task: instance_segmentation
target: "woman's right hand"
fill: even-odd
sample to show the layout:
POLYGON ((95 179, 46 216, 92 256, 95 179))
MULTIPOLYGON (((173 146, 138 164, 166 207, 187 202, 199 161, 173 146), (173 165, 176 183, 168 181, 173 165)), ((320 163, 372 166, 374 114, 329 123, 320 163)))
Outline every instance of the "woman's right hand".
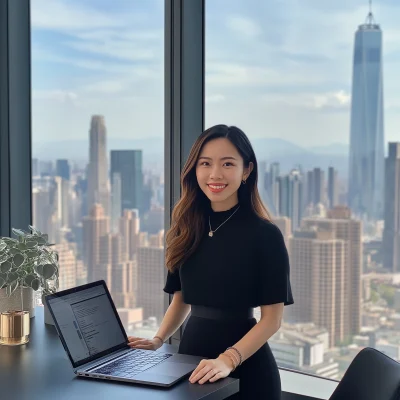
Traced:
POLYGON ((156 350, 161 347, 163 343, 162 343, 160 339, 154 338, 156 339, 147 339, 130 336, 128 336, 128 344, 131 348, 140 349, 152 350, 156 350))

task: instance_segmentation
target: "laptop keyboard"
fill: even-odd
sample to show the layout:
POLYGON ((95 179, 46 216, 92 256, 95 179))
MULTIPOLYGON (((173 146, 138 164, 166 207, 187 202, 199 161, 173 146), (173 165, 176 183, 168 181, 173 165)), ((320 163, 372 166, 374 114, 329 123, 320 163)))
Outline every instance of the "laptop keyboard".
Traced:
POLYGON ((137 349, 125 356, 121 358, 95 370, 92 372, 120 377, 129 378, 154 366, 164 361, 173 355, 173 354, 144 351, 137 349))

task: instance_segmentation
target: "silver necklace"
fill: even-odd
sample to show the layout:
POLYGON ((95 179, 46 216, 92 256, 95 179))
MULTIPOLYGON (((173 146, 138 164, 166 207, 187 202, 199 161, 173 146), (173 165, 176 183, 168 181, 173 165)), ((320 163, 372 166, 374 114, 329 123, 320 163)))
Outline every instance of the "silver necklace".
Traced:
POLYGON ((209 217, 209 226, 210 230, 208 235, 210 236, 208 237, 213 237, 213 234, 224 224, 237 212, 240 207, 240 205, 227 219, 223 222, 214 230, 213 231, 211 227, 210 216, 209 217))

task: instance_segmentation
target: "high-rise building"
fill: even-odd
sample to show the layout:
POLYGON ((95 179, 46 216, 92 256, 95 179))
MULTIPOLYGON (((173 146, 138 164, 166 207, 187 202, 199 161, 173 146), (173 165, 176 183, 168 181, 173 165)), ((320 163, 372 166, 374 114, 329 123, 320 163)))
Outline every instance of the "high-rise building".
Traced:
POLYGON ((273 215, 277 216, 279 212, 279 185, 277 179, 280 175, 280 164, 276 162, 270 164, 269 169, 265 177, 266 195, 267 193, 267 205, 268 209, 273 215))
POLYGON ((33 223, 34 227, 44 233, 48 233, 50 229, 51 212, 50 214, 49 210, 51 210, 50 195, 48 190, 34 187, 32 191, 32 205, 33 223))
POLYGON ((389 151, 385 167, 385 192, 384 223, 384 228, 382 245, 383 267, 394 273, 400 272, 400 143, 396 143, 389 143, 389 151))
POLYGON ((307 205, 311 204, 316 205, 320 203, 325 205, 325 176, 324 171, 319 168, 315 168, 307 173, 307 205))
POLYGON ((304 208, 303 199, 303 194, 304 186, 301 174, 299 170, 295 169, 285 176, 276 177, 278 208, 278 215, 289 217, 291 220, 292 229, 295 230, 299 227, 304 208))
POLYGON ((56 243, 54 250, 57 251, 59 258, 59 277, 60 285, 59 290, 63 290, 72 288, 77 286, 77 262, 74 250, 71 248, 71 244, 67 242, 62 243, 56 243))
POLYGON ((338 205, 339 201, 339 192, 338 185, 337 170, 334 169, 334 167, 329 167, 328 170, 328 186, 327 190, 328 200, 328 208, 332 208, 338 205))
MULTIPOLYGON (((344 285, 341 289, 344 293, 346 307, 344 311, 345 315, 344 334, 346 338, 359 333, 361 326, 361 283, 362 267, 363 263, 362 258, 362 226, 361 221, 351 218, 351 210, 343 206, 337 206, 327 212, 327 218, 307 218, 302 221, 302 226, 309 228, 332 232, 334 239, 345 241, 345 278, 344 285)), ((325 264, 320 264, 320 268, 325 268, 325 264)), ((294 254, 291 260, 295 260, 294 254)))
POLYGON ((102 205, 105 215, 109 215, 109 198, 108 175, 108 168, 106 142, 106 129, 104 117, 99 115, 92 116, 89 137, 89 162, 87 174, 88 184, 87 198, 89 211, 93 205, 93 204, 98 203, 102 205))
POLYGON ((285 320, 289 322, 313 322, 319 327, 327 329, 329 333, 330 347, 345 339, 346 323, 345 313, 346 308, 344 292, 346 257, 346 245, 344 240, 336 239, 334 232, 320 229, 316 227, 304 227, 294 232, 293 237, 289 239, 292 268, 291 269, 291 278, 294 292, 297 298, 295 306, 289 310, 285 310, 285 320))
POLYGON ((121 182, 121 211, 128 209, 138 209, 141 215, 143 210, 143 200, 142 202, 143 191, 142 150, 111 150, 111 179, 112 177, 111 186, 114 183, 113 178, 115 173, 119 173, 121 182))
POLYGON ((64 159, 58 159, 56 162, 56 175, 59 176, 65 180, 70 180, 70 166, 68 160, 64 159))
POLYGON ((32 176, 34 177, 39 176, 39 160, 36 158, 32 158, 32 176))
POLYGON ((119 220, 121 216, 122 211, 121 206, 122 205, 121 198, 121 173, 113 173, 111 181, 112 182, 111 191, 111 228, 113 233, 119 232, 119 220))
POLYGON ((140 223, 139 214, 138 210, 124 210, 123 215, 119 221, 119 231, 122 236, 123 240, 123 247, 122 251, 124 255, 127 259, 132 260, 136 257, 138 248, 140 244, 140 223))
POLYGON ((137 306, 143 308, 144 312, 144 318, 155 317, 159 323, 164 315, 164 296, 162 290, 164 279, 164 271, 165 265, 164 261, 163 230, 157 235, 149 235, 148 242, 139 247, 138 252, 138 277, 137 300, 137 306))
POLYGON ((99 204, 94 204, 91 209, 89 216, 84 217, 83 222, 83 258, 87 271, 87 282, 89 283, 94 280, 96 267, 100 264, 100 238, 109 232, 109 226, 110 222, 108 217, 104 214, 103 206, 99 204))
POLYGON ((108 234, 100 237, 99 256, 99 263, 94 271, 93 280, 104 279, 106 282, 117 308, 135 308, 135 297, 137 290, 137 273, 136 262, 128 260, 123 252, 123 239, 121 234, 108 234))
POLYGON ((383 92, 382 47, 382 32, 379 25, 375 23, 371 9, 365 23, 360 25, 355 35, 353 66, 353 75, 351 105, 350 147, 349 160, 349 176, 348 195, 349 205, 352 211, 369 219, 383 218, 384 166, 384 125, 383 92))

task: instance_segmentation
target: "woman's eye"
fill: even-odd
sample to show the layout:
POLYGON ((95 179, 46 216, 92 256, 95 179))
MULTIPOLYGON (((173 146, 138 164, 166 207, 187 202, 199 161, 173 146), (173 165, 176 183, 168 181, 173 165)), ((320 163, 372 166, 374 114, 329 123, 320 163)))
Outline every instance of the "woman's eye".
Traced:
POLYGON ((204 162, 206 161, 200 163, 201 166, 205 166, 208 165, 208 162, 204 162))
POLYGON ((230 162, 228 162, 223 165, 227 166, 231 166, 234 165, 230 162))

